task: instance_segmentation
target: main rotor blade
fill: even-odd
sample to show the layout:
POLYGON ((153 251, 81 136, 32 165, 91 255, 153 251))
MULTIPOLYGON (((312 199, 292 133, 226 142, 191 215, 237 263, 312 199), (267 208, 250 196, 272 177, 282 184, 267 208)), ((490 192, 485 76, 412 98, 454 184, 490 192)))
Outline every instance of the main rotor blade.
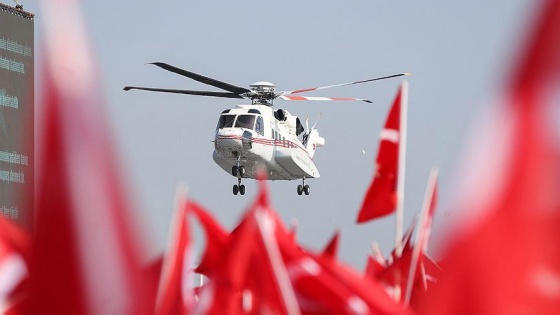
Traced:
POLYGON ((241 94, 249 92, 251 90, 233 85, 201 75, 182 69, 176 67, 165 63, 159 62, 155 62, 150 64, 152 64, 157 66, 168 71, 173 72, 178 74, 192 79, 196 81, 222 89, 228 91, 232 92, 236 94, 241 94))
POLYGON ((138 90, 142 90, 158 92, 162 92, 182 94, 217 97, 232 98, 238 98, 243 99, 244 97, 238 94, 234 93, 221 92, 205 91, 188 90, 174 89, 170 89, 152 88, 142 87, 126 86, 123 90, 128 91, 134 89, 138 90))
POLYGON ((336 97, 320 97, 304 96, 280 95, 280 98, 284 100, 295 101, 361 101, 369 103, 372 103, 372 101, 365 99, 356 98, 336 97))
POLYGON ((300 93, 313 91, 320 90, 337 87, 352 85, 370 82, 380 80, 392 78, 402 76, 406 76, 411 74, 407 73, 400 73, 398 74, 397 74, 381 77, 371 79, 352 82, 339 84, 320 87, 309 88, 290 91, 285 91, 281 94, 283 95, 287 95, 300 93))

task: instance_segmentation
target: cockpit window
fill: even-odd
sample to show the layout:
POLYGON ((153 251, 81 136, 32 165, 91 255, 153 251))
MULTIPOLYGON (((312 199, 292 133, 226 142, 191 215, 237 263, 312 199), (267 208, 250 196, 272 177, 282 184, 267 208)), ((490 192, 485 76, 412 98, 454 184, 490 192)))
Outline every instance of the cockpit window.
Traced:
POLYGON ((235 125, 235 127, 245 128, 249 129, 253 129, 254 124, 255 120, 255 116, 253 115, 238 115, 235 125))
POLYGON ((262 116, 257 116, 257 118, 255 126, 255 130, 258 134, 263 135, 264 135, 264 125, 262 116))
POLYGON ((235 115, 221 115, 219 119, 217 127, 218 129, 225 128, 233 127, 234 122, 235 118, 235 115))

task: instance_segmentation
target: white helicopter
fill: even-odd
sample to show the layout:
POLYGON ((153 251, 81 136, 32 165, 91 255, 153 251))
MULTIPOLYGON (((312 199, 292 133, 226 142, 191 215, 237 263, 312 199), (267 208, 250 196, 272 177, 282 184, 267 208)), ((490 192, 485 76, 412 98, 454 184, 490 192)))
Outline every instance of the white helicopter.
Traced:
POLYGON ((304 181, 309 178, 321 177, 313 159, 316 149, 324 145, 325 140, 315 127, 318 121, 309 130, 307 118, 304 128, 299 118, 282 109, 272 110, 273 100, 277 98, 296 101, 361 101, 372 103, 368 99, 315 97, 296 95, 305 92, 363 83, 407 75, 409 73, 403 73, 371 79, 334 85, 289 91, 275 92, 275 85, 264 81, 253 83, 249 89, 229 84, 160 62, 156 62, 151 64, 202 83, 227 91, 223 92, 153 88, 129 86, 124 87, 125 92, 132 89, 141 90, 227 98, 250 99, 252 104, 244 104, 222 111, 215 131, 213 159, 224 170, 237 178, 237 184, 233 186, 233 194, 245 195, 245 185, 241 184, 242 178, 257 179, 257 173, 264 168, 267 172, 267 180, 302 180, 302 184, 297 186, 297 194, 309 195, 310 187, 304 181))

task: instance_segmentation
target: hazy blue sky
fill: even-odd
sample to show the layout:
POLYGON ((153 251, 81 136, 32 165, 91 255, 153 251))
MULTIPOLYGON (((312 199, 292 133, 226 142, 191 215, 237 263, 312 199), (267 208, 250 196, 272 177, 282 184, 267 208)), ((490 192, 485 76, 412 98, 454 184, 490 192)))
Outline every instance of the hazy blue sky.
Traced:
MULTIPOLYGON (((241 212, 253 201, 257 188, 255 181, 246 180, 246 196, 234 196, 231 191, 236 179, 219 168, 212 159, 214 129, 220 112, 239 103, 234 100, 122 90, 125 85, 134 85, 173 88, 206 89, 204 85, 144 63, 161 61, 240 86, 264 80, 275 83, 280 91, 334 84, 410 71, 408 143, 406 173, 405 228, 420 209, 429 171, 434 165, 440 168, 440 203, 434 229, 444 228, 454 214, 448 206, 456 180, 457 162, 468 128, 479 110, 491 100, 508 73, 534 12, 533 1, 515 0, 477 1, 276 1, 143 1, 84 1, 84 11, 102 74, 106 102, 129 191, 137 213, 145 220, 145 233, 150 239, 154 256, 165 246, 176 183, 180 181, 188 182, 190 196, 205 206, 228 228, 233 228, 241 212)), ((341 230, 341 259, 362 269, 372 240, 377 240, 385 254, 394 247, 394 216, 358 226, 354 222, 364 194, 371 180, 380 131, 400 81, 394 80, 329 90, 311 95, 368 98, 375 103, 295 102, 276 100, 275 108, 284 108, 303 119, 309 114, 311 124, 322 111, 318 129, 327 142, 314 157, 322 177, 306 182, 312 187, 310 196, 298 196, 295 190, 300 181, 279 181, 270 183, 273 205, 287 224, 294 218, 299 222, 298 237, 301 243, 319 250, 336 230, 341 230)), ((26 10, 36 13, 36 65, 40 66, 42 17, 36 2, 20 0, 26 10)), ((41 84, 37 70, 37 87, 41 84)))

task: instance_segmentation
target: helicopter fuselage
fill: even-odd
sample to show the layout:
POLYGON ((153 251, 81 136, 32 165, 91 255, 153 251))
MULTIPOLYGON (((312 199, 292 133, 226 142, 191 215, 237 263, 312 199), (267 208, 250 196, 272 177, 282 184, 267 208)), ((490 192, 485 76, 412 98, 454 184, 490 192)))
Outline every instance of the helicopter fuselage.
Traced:
POLYGON ((213 158, 216 163, 229 174, 239 177, 234 169, 243 165, 244 171, 241 177, 257 179, 258 170, 265 170, 269 180, 291 180, 321 177, 313 159, 316 148, 324 144, 324 139, 318 136, 318 131, 315 137, 303 133, 303 127, 298 118, 281 109, 276 111, 265 105, 239 105, 234 108, 223 111, 219 119, 215 134, 213 158), (302 134, 302 141, 298 136, 302 134))

